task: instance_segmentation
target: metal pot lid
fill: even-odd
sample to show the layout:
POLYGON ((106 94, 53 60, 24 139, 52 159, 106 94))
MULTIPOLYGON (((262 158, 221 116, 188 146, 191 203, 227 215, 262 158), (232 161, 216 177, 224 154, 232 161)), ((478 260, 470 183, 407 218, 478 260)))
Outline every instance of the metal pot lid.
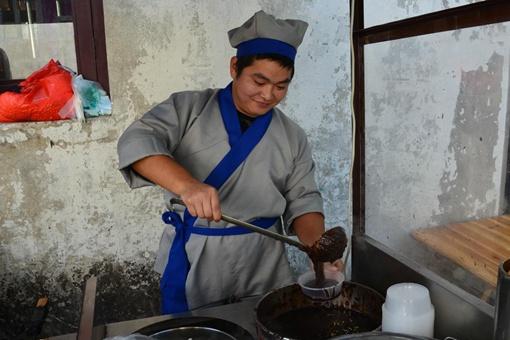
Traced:
MULTIPOLYGON (((192 317, 180 317, 166 320, 149 325, 134 332, 138 334, 147 335, 153 337, 159 333, 171 330, 182 329, 173 333, 171 339, 182 339, 178 337, 173 336, 180 332, 185 332, 190 329, 193 328, 196 332, 209 331, 209 334, 214 334, 218 336, 224 335, 222 336, 224 337, 212 338, 220 340, 224 339, 253 340, 253 336, 246 330, 240 326, 232 322, 223 319, 207 317, 190 316, 192 317)), ((204 339, 212 339, 211 336, 201 338, 188 336, 183 338, 186 339, 192 338, 193 340, 204 339)), ((155 339, 170 339, 170 336, 164 338, 160 337, 155 339)))
POLYGON ((151 335, 151 338, 163 340, 227 340, 236 340, 236 338, 222 331, 213 328, 205 327, 180 327, 162 331, 155 334, 151 335))

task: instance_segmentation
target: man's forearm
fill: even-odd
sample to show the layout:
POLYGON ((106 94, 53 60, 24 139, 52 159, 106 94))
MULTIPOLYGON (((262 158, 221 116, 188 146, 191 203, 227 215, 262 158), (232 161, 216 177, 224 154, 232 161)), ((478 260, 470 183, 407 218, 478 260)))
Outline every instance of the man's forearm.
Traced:
POLYGON ((178 195, 185 190, 185 186, 198 181, 192 177, 190 173, 173 159, 164 155, 155 155, 153 156, 149 156, 138 161, 133 164, 132 167, 134 171, 156 184, 178 195))
POLYGON ((307 246, 311 246, 314 242, 320 238, 325 231, 324 220, 324 216, 320 213, 314 212, 312 213, 308 213, 300 216, 295 219, 292 224, 292 227, 295 233, 303 244, 307 246))
POLYGON ((170 157, 162 155, 154 155, 142 159, 136 162, 132 166, 134 171, 156 184, 180 196, 188 209, 191 215, 210 220, 220 221, 221 216, 221 209, 218 194, 215 188, 209 185, 203 183, 194 178, 187 170, 170 157))

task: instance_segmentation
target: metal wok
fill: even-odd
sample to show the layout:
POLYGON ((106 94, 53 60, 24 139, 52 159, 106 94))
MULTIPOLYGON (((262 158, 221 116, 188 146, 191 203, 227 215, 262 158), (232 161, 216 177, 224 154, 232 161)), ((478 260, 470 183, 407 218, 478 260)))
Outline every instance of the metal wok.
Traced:
POLYGON ((382 295, 369 287, 349 281, 345 281, 339 296, 330 300, 322 301, 310 299, 302 293, 300 287, 296 284, 277 289, 265 295, 258 303, 256 307, 256 322, 258 337, 262 339, 326 339, 341 335, 374 331, 380 329, 382 315, 381 310, 384 299, 382 295))

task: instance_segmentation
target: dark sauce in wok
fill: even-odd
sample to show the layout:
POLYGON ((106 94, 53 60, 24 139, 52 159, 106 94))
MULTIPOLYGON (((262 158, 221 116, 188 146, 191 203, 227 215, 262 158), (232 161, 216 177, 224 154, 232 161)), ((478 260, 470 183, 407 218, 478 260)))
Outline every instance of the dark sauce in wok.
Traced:
POLYGON ((285 337, 302 340, 315 339, 325 339, 337 336, 348 334, 372 331, 378 327, 378 323, 365 315, 345 308, 307 307, 287 312, 272 320, 267 323, 267 328, 273 332, 285 337))

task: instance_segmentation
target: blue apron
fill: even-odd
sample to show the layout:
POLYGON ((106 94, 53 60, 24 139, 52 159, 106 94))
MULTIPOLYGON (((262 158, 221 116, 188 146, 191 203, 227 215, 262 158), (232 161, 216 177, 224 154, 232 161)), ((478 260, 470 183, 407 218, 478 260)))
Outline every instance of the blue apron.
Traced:
MULTIPOLYGON (((192 233, 207 236, 230 236, 251 233, 248 229, 239 226, 224 228, 214 228, 195 226, 196 217, 191 216, 186 208, 183 220, 178 213, 171 211, 165 212, 162 217, 164 222, 175 226, 175 236, 169 252, 169 259, 160 282, 162 314, 166 314, 183 312, 189 309, 187 303, 185 285, 190 266, 186 253, 185 246, 192 233)), ((218 100, 221 114, 228 137, 231 149, 216 166, 203 182, 214 187, 218 190, 244 161, 263 137, 272 119, 272 110, 261 116, 257 117, 246 131, 242 133, 237 113, 232 96, 232 83, 218 92, 218 100)), ((277 218, 259 218, 250 222, 264 228, 268 228, 276 223, 277 218)))

